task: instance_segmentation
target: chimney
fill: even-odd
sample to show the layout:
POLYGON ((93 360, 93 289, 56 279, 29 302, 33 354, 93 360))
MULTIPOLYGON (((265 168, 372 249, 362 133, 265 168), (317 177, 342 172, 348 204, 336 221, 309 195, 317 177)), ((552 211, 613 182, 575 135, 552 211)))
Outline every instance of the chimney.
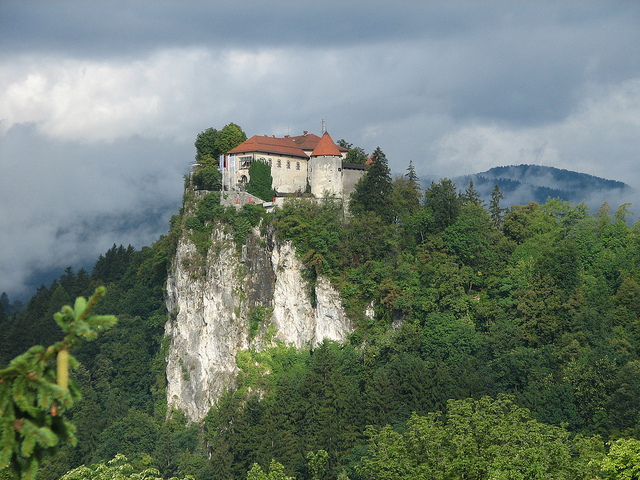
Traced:
POLYGON ((305 130, 304 132, 303 130, 303 134, 306 136, 308 133, 309 132, 305 130))

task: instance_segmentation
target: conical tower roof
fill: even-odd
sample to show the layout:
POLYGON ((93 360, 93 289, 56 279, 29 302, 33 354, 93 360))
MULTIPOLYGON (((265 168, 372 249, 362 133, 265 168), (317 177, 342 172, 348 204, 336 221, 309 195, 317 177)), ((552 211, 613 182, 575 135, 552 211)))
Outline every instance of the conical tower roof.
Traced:
POLYGON ((341 152, 337 145, 334 142, 328 132, 325 132, 315 148, 311 154, 311 156, 342 156, 341 152))

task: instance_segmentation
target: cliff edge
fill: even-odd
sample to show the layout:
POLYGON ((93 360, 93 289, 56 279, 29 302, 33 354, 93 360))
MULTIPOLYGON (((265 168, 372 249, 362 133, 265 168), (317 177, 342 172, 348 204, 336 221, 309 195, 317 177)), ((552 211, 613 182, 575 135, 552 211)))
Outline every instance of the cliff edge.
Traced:
POLYGON ((290 242, 279 243, 271 229, 262 234, 258 228, 251 229, 241 250, 237 248, 231 235, 221 225, 213 227, 211 243, 204 258, 185 230, 178 242, 167 284, 167 306, 170 313, 165 329, 169 342, 167 357, 167 405, 184 411, 191 422, 201 420, 226 389, 233 388, 238 369, 235 356, 240 350, 266 348, 275 339, 300 348, 312 348, 325 338, 341 342, 354 330, 342 307, 340 296, 327 279, 319 277, 314 288, 315 306, 311 302, 309 286, 302 276, 303 266, 290 242))

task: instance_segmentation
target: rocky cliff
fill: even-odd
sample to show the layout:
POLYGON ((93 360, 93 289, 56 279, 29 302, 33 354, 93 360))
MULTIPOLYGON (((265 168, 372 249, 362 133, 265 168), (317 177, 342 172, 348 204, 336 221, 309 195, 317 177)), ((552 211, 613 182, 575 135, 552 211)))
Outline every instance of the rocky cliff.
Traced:
POLYGON ((315 287, 315 307, 311 302, 309 286, 302 276, 302 266, 291 244, 278 242, 271 231, 262 235, 258 229, 252 230, 242 251, 238 252, 232 238, 221 228, 214 228, 212 235, 212 244, 204 259, 187 235, 183 235, 178 244, 167 286, 167 304, 170 316, 165 329, 170 342, 167 357, 167 403, 184 411, 191 421, 201 420, 227 387, 233 387, 235 377, 238 371, 235 358, 240 349, 265 348, 275 332, 274 338, 301 348, 313 347, 325 338, 342 342, 353 329, 342 308, 340 296, 326 279, 318 278, 315 287), (255 318, 255 310, 266 313, 259 326, 255 325, 250 330, 250 318, 255 318))

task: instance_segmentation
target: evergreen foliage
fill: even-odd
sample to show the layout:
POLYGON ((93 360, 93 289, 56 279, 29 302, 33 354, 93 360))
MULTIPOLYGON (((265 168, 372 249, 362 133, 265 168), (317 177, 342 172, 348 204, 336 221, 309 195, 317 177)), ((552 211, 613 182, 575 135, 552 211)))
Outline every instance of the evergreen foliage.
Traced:
POLYGON ((500 205, 500 201, 504 199, 504 196, 500 190, 498 183, 496 183, 492 191, 490 204, 489 211, 493 225, 497 228, 500 228, 502 224, 502 218, 504 210, 500 205))
POLYGON ((378 146, 372 155, 372 163, 364 176, 359 180, 351 197, 349 208, 352 214, 356 216, 360 216, 369 213, 373 213, 380 217, 383 222, 388 224, 392 222, 393 218, 393 214, 391 206, 391 194, 392 190, 390 170, 386 156, 378 146))
POLYGON ((62 414, 79 400, 81 395, 78 386, 69 376, 69 369, 77 366, 76 360, 69 354, 69 349, 80 345, 83 340, 94 340, 100 331, 112 327, 117 321, 115 316, 93 315, 92 311, 96 303, 104 294, 104 288, 98 288, 88 301, 81 296, 76 299, 73 307, 66 305, 53 318, 66 335, 62 340, 46 348, 42 346, 33 346, 25 353, 12 360, 6 368, 0 370, 0 423, 1 435, 0 470, 8 466, 23 479, 35 479, 44 456, 54 454, 62 443, 76 444, 75 426, 62 414), (57 362, 54 368, 53 359, 57 362))
POLYGON ((246 186, 246 191, 265 201, 272 201, 276 194, 275 190, 272 187, 273 180, 271 174, 271 167, 266 162, 259 160, 253 160, 249 168, 249 175, 250 179, 246 186))
MULTIPOLYGON (((346 217, 341 202, 296 199, 268 216, 260 206, 221 208, 217 192, 199 197, 189 188, 181 214, 172 219, 169 234, 141 250, 115 245, 98 260, 92 273, 68 271, 49 286, 42 286, 22 311, 0 316, 0 353, 3 363, 30 346, 35 337, 52 344, 56 334, 41 319, 101 281, 109 288, 96 311, 117 313, 121 325, 77 349, 77 383, 83 397, 67 415, 77 428, 78 447, 61 446, 59 455, 42 464, 39 478, 55 480, 75 467, 110 461, 117 452, 125 453, 136 474, 155 467, 156 477, 191 476, 197 479, 285 476, 302 479, 363 478, 559 478, 584 479, 635 478, 640 427, 640 227, 628 225, 630 208, 624 204, 615 214, 608 204, 591 216, 587 207, 554 199, 501 209, 499 189, 489 206, 475 200, 473 184, 462 195, 447 178, 433 183, 424 193, 409 175, 388 182, 390 215, 385 218, 371 205, 346 217), (277 239, 294 243, 311 287, 322 274, 340 291, 345 310, 357 327, 344 345, 325 341, 309 352, 273 342, 262 351, 248 350, 238 355, 237 389, 226 392, 201 424, 187 424, 182 413, 166 411, 163 327, 167 317, 163 296, 167 272, 179 235, 190 235, 204 256, 211 248, 211 232, 216 224, 233 234, 239 246, 250 238, 251 225, 274 231, 277 239)), ((260 328, 269 309, 257 308, 252 313, 251 333, 260 328)))

